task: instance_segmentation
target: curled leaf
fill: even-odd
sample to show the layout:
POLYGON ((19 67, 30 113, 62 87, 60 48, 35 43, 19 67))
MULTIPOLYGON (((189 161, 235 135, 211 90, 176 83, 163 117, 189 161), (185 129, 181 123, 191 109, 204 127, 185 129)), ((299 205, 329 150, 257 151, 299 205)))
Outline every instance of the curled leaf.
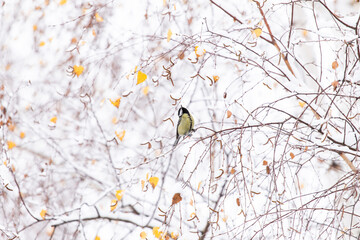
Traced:
POLYGON ((116 209, 118 202, 116 199, 113 199, 111 200, 110 211, 114 211, 116 209))

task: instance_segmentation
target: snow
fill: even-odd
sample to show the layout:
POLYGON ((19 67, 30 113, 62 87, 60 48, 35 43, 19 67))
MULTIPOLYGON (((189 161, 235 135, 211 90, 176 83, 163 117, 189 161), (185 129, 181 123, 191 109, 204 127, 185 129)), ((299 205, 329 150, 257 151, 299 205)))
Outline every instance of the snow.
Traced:
POLYGON ((0 116, 1 152, 0 174, 1 190, 0 237, 6 239, 96 239, 140 239, 140 233, 144 231, 148 240, 155 239, 152 228, 159 227, 159 231, 179 233, 179 239, 348 239, 356 239, 360 233, 360 206, 358 200, 359 174, 350 167, 360 168, 358 148, 359 136, 359 68, 356 32, 339 21, 355 26, 359 16, 359 3, 352 1, 326 1, 327 10, 320 2, 274 0, 260 3, 280 52, 271 42, 269 30, 256 4, 252 1, 189 1, 185 0, 125 1, 60 1, 13 1, 2 2, 0 37, 2 56, 0 63, 0 116), (181 104, 194 115, 196 131, 173 148, 178 118, 177 111, 181 104), (124 190, 124 195, 112 212, 110 206, 117 190, 124 190), (136 85, 138 70, 148 75, 145 82, 136 85), (71 73, 73 65, 85 67, 80 76, 71 73), (159 177, 157 187, 150 186, 149 177, 159 177), (173 196, 179 192, 182 198, 180 202, 172 204, 173 196), (258 39, 251 31, 257 28, 263 29, 258 39), (120 98, 119 109, 109 102, 120 98), (126 136, 121 140, 115 134, 124 131, 126 136), (166 35, 170 29, 173 33, 169 42, 166 35), (293 76, 285 61, 285 56, 293 71, 293 76), (335 70, 331 67, 335 60, 339 65, 335 70), (40 214, 43 209, 47 212, 43 220, 40 214), (295 9, 291 26, 292 4, 295 9), (226 12, 236 17, 242 24, 232 18, 226 12), (9 148, 8 141, 17 145, 9 148), (336 88, 331 84, 336 80, 338 84, 336 88), (95 18, 96 12, 103 20, 95 18), (349 158, 347 163, 341 154, 349 158), (331 16, 330 9, 338 18, 331 16))

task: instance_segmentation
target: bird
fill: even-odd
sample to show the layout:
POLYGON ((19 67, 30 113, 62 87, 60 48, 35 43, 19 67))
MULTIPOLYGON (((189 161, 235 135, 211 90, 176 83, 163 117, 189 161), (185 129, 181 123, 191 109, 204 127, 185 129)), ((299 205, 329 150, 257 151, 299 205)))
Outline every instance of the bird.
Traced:
POLYGON ((191 136, 191 134, 194 130, 194 118, 186 108, 181 106, 178 111, 178 114, 179 118, 176 130, 176 139, 173 145, 175 147, 178 143, 181 137, 184 136, 191 136))

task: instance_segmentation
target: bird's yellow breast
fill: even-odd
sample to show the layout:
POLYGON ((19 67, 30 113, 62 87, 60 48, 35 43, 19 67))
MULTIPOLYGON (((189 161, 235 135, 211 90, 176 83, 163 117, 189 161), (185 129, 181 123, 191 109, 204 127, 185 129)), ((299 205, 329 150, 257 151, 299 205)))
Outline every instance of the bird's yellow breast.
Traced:
POLYGON ((189 114, 183 114, 181 118, 180 124, 178 126, 178 134, 184 136, 182 135, 186 135, 190 133, 194 126, 194 121, 193 117, 188 115, 189 114))

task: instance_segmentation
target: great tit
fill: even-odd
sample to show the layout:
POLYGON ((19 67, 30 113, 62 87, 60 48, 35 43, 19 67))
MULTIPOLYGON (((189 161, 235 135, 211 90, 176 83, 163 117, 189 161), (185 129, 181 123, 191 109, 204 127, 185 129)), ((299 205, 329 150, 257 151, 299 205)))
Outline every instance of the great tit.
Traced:
POLYGON ((176 130, 176 140, 173 146, 176 146, 182 136, 192 135, 191 134, 191 132, 195 130, 193 130, 194 124, 194 120, 192 116, 189 111, 185 108, 181 106, 179 110, 178 109, 178 114, 179 118, 176 130))

